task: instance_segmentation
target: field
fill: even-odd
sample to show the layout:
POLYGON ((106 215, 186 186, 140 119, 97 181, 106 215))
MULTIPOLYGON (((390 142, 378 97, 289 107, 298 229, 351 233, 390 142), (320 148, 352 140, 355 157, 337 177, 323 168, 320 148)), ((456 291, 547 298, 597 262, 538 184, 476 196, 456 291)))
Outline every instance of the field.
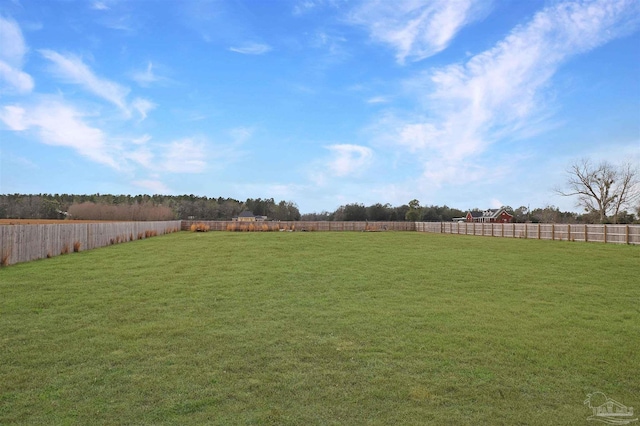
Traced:
POLYGON ((184 232, 17 265, 0 269, 0 424, 275 424, 282 425, 492 424, 517 425, 584 424, 591 411, 583 402, 587 394, 598 390, 629 406, 640 407, 640 247, 629 246, 431 234, 414 232, 346 233, 189 233, 184 232))

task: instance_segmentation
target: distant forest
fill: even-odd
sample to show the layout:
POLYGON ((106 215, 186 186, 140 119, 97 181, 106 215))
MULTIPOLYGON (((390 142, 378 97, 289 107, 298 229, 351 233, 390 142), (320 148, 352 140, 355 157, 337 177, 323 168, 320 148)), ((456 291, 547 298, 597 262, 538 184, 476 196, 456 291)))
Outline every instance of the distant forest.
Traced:
MULTIPOLYGON (((131 220, 135 221, 180 219, 185 220, 230 220, 246 209, 257 215, 267 216, 268 220, 295 221, 406 221, 447 222, 465 215, 467 211, 445 206, 421 206, 418 200, 413 200, 406 204, 399 206, 378 203, 368 206, 358 203, 342 205, 332 212, 311 213, 301 214, 296 204, 291 201, 276 201, 272 198, 264 199, 259 198, 242 201, 231 198, 213 198, 191 195, 166 196, 162 195, 119 195, 103 194, 83 195, 61 194, 0 194, 0 219, 79 219, 92 220, 131 220)), ((532 209, 522 206, 514 209, 509 206, 502 206, 513 215, 515 222, 552 223, 596 223, 598 218, 591 214, 579 214, 572 212, 563 212, 553 206, 532 209)), ((618 223, 633 223, 638 220, 634 215, 626 212, 618 218, 618 223)))

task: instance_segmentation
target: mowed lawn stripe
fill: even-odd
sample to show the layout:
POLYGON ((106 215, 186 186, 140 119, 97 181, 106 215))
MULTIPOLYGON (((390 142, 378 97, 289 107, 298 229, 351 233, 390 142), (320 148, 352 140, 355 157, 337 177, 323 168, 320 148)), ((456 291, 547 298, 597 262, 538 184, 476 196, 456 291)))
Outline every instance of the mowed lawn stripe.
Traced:
POLYGON ((640 285, 640 247, 413 233, 239 233, 214 232, 174 234, 0 269, 0 423, 141 424, 569 424, 584 421, 591 411, 581 403, 589 392, 600 390, 632 407, 640 404, 640 285))

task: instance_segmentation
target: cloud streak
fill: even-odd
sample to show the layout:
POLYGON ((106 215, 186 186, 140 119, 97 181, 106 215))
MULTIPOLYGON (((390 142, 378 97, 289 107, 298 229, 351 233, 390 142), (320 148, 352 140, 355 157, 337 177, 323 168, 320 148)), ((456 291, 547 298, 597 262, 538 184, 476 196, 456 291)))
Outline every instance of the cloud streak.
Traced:
POLYGON ((411 61, 419 61, 434 55, 447 48, 461 28, 482 17, 490 2, 475 0, 433 0, 428 2, 411 0, 395 1, 378 0, 365 2, 351 14, 350 19, 352 23, 366 27, 374 40, 391 45, 396 51, 396 61, 403 65, 407 59, 411 61))
POLYGON ((5 92, 23 94, 31 92, 34 87, 34 82, 31 76, 22 70, 24 57, 27 52, 27 48, 20 28, 16 22, 0 17, 0 93, 5 92))
POLYGON ((240 46, 230 47, 229 50, 233 52, 249 55, 261 55, 267 53, 273 49, 269 45, 260 43, 247 43, 240 46))
MULTIPOLYGON (((545 113, 545 93, 560 66, 575 55, 588 51, 626 34, 638 25, 640 5, 633 0, 613 2, 606 0, 560 3, 539 12, 527 24, 517 27, 504 39, 488 50, 470 58, 466 63, 447 66, 424 73, 406 84, 411 91, 421 93, 426 110, 411 119, 388 116, 382 121, 390 140, 411 152, 420 154, 425 162, 425 177, 436 182, 457 178, 465 171, 469 172, 469 159, 484 152, 488 146, 506 137, 521 134, 529 136, 536 133, 529 123, 538 123, 545 113)), ((470 179, 480 179, 485 174, 470 172, 470 179)))
POLYGON ((337 177, 344 177, 361 171, 368 166, 373 156, 373 152, 370 148, 362 146, 349 144, 336 144, 325 147, 332 152, 332 158, 327 165, 329 170, 337 177))
POLYGON ((129 89, 114 82, 96 76, 90 68, 79 58, 73 55, 63 55, 52 50, 44 49, 39 51, 43 57, 49 60, 53 63, 53 70, 55 74, 67 82, 79 85, 91 93, 115 105, 126 112, 127 110, 126 98, 130 90, 129 89))
POLYGON ((0 114, 0 118, 10 130, 17 131, 35 130, 44 144, 71 148, 90 160, 120 170, 120 164, 116 161, 117 155, 107 144, 107 138, 102 130, 88 125, 83 121, 83 114, 70 106, 58 101, 45 101, 32 108, 26 108, 14 105, 10 106, 5 106, 0 114))
POLYGON ((64 55, 52 50, 44 49, 39 51, 41 55, 52 63, 52 69, 53 73, 67 83, 78 85, 90 93, 118 107, 127 117, 131 117, 133 111, 139 112, 140 121, 146 119, 149 111, 155 108, 155 104, 148 100, 140 98, 135 98, 130 104, 127 99, 131 89, 117 83, 98 76, 77 56, 70 54, 64 55))
POLYGON ((206 167, 205 156, 205 148, 203 143, 194 140, 190 138, 186 138, 180 140, 174 141, 164 147, 164 151, 160 165, 163 170, 174 173, 200 173, 204 171, 206 167))

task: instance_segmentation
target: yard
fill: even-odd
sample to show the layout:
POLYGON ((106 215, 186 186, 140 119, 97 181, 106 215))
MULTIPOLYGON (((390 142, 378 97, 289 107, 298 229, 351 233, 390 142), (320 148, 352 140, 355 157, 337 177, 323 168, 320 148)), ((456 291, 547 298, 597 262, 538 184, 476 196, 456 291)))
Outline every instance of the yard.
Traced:
POLYGON ((287 425, 406 424, 583 424, 592 412, 583 402, 589 392, 600 391, 628 406, 640 407, 640 247, 634 246, 398 232, 180 233, 0 268, 0 424, 283 424, 287 425))

